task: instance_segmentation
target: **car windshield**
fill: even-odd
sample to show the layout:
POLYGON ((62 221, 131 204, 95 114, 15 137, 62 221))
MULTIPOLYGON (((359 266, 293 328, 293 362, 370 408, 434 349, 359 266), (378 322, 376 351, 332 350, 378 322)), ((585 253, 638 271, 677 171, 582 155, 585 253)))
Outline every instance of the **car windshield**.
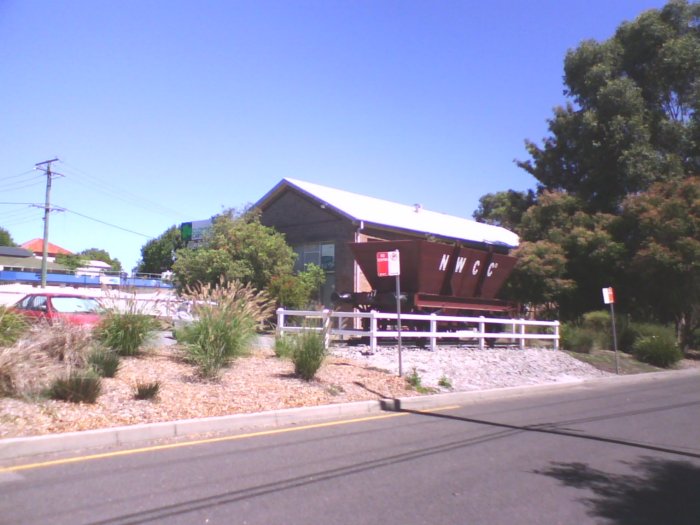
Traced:
POLYGON ((54 297, 51 299, 53 307, 57 312, 64 313, 97 313, 100 309, 100 304, 95 298, 71 297, 54 297))

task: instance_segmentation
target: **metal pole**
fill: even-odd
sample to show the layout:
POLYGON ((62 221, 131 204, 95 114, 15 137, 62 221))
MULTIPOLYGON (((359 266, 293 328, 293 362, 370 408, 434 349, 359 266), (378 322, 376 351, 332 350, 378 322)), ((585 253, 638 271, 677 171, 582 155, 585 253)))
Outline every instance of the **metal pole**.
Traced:
POLYGON ((397 322, 398 344, 398 375, 402 377, 402 342, 401 319, 401 303, 400 277, 398 274, 396 277, 396 293, 397 315, 397 322))
POLYGON ((615 315, 614 308, 614 304, 612 301, 610 304, 612 324, 613 333, 613 337, 615 356, 615 364, 616 374, 619 374, 619 364, 618 349, 616 331, 615 315))

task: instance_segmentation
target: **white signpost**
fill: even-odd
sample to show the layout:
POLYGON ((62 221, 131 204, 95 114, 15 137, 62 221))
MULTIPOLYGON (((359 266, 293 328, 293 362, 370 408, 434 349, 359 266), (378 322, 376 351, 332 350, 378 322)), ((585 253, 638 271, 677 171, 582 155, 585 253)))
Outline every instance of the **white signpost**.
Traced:
POLYGON ((396 298, 397 320, 398 354, 398 375, 402 377, 402 343, 401 320, 401 310, 400 271, 400 253, 398 249, 390 252, 376 252, 377 270, 377 276, 382 277, 396 276, 396 298))
POLYGON ((614 306, 615 300, 614 289, 611 287, 607 287, 602 289, 604 304, 610 304, 613 335, 614 348, 615 354, 615 361, 616 373, 619 374, 619 366, 618 353, 616 331, 615 317, 614 306))

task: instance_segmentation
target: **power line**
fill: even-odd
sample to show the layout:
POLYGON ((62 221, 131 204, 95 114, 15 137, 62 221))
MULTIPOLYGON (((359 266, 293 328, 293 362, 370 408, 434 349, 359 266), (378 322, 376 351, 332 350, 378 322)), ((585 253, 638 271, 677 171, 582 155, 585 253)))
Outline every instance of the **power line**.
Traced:
POLYGON ((4 177, 0 177, 0 181, 2 181, 21 177, 23 176, 34 172, 34 169, 30 170, 28 170, 19 174, 11 176, 4 177))
POLYGON ((180 211, 168 208, 156 202, 107 182, 91 175, 83 170, 64 161, 63 164, 71 168, 68 173, 81 181, 82 184, 93 190, 139 208, 153 212, 157 210, 159 214, 176 215, 182 217, 188 217, 180 211))
POLYGON ((102 224, 130 233, 144 237, 149 239, 154 238, 153 236, 134 231, 93 217, 71 210, 67 208, 60 208, 60 211, 64 211, 102 224))

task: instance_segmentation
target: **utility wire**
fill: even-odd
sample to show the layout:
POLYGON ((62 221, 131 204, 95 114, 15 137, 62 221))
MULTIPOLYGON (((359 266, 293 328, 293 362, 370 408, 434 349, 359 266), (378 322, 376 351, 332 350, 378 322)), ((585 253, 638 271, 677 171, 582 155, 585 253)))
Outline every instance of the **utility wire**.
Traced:
POLYGON ((87 215, 71 210, 67 208, 60 207, 56 207, 58 211, 63 211, 74 214, 92 221, 100 223, 126 232, 141 236, 150 239, 154 237, 152 235, 148 235, 115 225, 87 215))
POLYGON ((0 181, 4 181, 6 180, 18 178, 31 173, 34 173, 35 169, 32 169, 16 175, 4 177, 0 177, 0 181))
POLYGON ((152 211, 159 210, 158 213, 170 215, 176 215, 181 217, 188 218, 182 212, 168 208, 156 202, 107 182, 91 175, 83 170, 62 160, 63 165, 71 168, 69 175, 81 180, 83 184, 94 190, 111 197, 116 198, 133 206, 152 211))
MULTIPOLYGON (((13 191, 37 185, 42 183, 42 180, 38 180, 31 182, 29 180, 25 181, 19 181, 5 185, 0 186, 0 190, 5 191, 13 191)), ((42 179, 42 176, 39 176, 35 179, 42 179)))

